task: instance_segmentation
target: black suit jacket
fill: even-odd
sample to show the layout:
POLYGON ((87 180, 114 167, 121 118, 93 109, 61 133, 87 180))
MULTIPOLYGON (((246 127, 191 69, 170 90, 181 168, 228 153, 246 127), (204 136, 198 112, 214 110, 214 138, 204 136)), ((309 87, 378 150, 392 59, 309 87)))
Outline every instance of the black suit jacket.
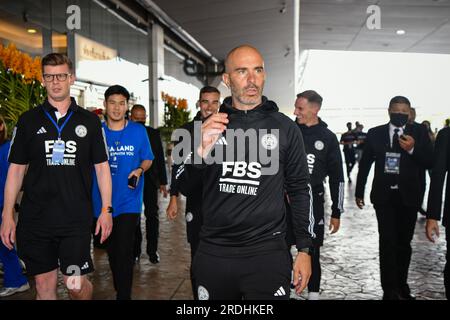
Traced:
MULTIPOLYGON (((393 152, 390 145, 389 124, 387 124, 370 129, 368 133, 362 157, 359 166, 355 196, 359 198, 364 198, 364 192, 367 179, 372 163, 375 162, 375 173, 372 186, 371 197, 371 202, 376 205, 381 205, 387 203, 389 199, 388 195, 391 189, 392 179, 392 175, 384 173, 385 159, 386 152, 393 152)), ((398 179, 399 190, 404 205, 418 208, 421 204, 421 171, 432 166, 432 156, 433 148, 431 142, 424 126, 411 125, 407 124, 403 133, 412 136, 415 140, 414 150, 412 155, 401 149, 400 166, 400 173, 398 179)))
MULTIPOLYGON (((438 220, 441 218, 443 187, 446 174, 450 171, 450 128, 444 128, 439 132, 435 146, 435 152, 433 157, 434 163, 432 171, 430 187, 428 199, 427 218, 438 220)), ((450 179, 447 177, 445 201, 443 219, 444 226, 448 226, 448 222, 450 218, 450 179)))
POLYGON ((161 185, 167 185, 167 174, 166 170, 164 153, 160 134, 158 130, 150 127, 146 126, 147 133, 149 138, 153 154, 154 154, 154 159, 150 169, 145 172, 145 184, 151 184, 157 188, 161 185))

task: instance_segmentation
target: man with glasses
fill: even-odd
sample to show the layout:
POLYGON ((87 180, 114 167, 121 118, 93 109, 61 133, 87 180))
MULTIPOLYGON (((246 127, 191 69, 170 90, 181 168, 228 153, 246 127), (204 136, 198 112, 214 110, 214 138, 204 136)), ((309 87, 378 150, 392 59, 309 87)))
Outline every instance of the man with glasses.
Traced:
POLYGON ((111 177, 105 140, 99 119, 93 114, 78 106, 74 99, 70 97, 70 87, 74 82, 73 65, 66 55, 51 53, 42 59, 43 78, 48 97, 43 104, 26 112, 20 117, 13 134, 9 157, 10 165, 6 182, 3 213, 3 221, 0 232, 2 241, 8 249, 12 249, 16 240, 16 226, 13 216, 13 210, 17 195, 23 183, 24 190, 17 228, 17 244, 19 257, 26 263, 28 274, 35 277, 37 299, 56 300, 58 266, 64 277, 64 282, 72 299, 92 299, 92 285, 85 276, 94 270, 90 252, 92 216, 91 191, 93 179, 92 171, 95 167, 96 178, 100 188, 102 203, 101 213, 96 226, 96 235, 101 231, 101 243, 107 239, 112 230, 111 177))

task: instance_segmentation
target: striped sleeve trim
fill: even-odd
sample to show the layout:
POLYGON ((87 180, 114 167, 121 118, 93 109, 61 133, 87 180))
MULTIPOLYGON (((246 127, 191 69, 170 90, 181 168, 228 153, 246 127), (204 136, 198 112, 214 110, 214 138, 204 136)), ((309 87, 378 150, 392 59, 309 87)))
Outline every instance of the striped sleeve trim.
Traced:
POLYGON ((344 211, 343 203, 344 201, 344 188, 345 184, 344 182, 340 182, 339 185, 339 193, 338 204, 338 208, 342 214, 344 211))
POLYGON ((314 227, 315 221, 313 213, 313 200, 312 189, 310 184, 308 184, 310 198, 310 202, 309 219, 309 225, 308 230, 312 237, 312 238, 316 238, 316 234, 314 232, 314 227))

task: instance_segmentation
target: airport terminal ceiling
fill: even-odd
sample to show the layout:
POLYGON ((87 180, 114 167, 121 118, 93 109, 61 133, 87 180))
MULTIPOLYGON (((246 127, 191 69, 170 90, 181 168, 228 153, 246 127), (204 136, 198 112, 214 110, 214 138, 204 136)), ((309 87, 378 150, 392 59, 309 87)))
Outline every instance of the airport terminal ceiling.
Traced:
MULTIPOLYGON (((300 51, 307 49, 364 51, 436 53, 450 54, 450 0, 300 0, 300 16, 299 39, 300 51), (375 12, 370 10, 370 5, 377 5, 380 10, 379 29, 368 30, 367 21, 375 12)), ((293 47, 294 43, 294 0, 192 0, 188 1, 168 0, 153 0, 156 4, 178 23, 216 57, 222 59, 230 49, 242 43, 249 43, 260 49, 265 58, 268 75, 265 92, 267 96, 275 98, 285 112, 291 114, 294 97, 293 47)))

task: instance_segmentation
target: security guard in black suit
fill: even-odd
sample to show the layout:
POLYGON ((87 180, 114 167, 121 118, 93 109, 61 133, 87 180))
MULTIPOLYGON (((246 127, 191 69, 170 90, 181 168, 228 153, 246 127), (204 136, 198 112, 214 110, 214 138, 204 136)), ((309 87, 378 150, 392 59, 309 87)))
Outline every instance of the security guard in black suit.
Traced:
POLYGON ((418 209, 421 204, 421 189, 420 172, 425 168, 431 168, 433 147, 424 127, 407 124, 411 106, 409 101, 406 97, 398 96, 391 99, 389 106, 390 123, 373 128, 368 133, 362 158, 359 167, 355 196, 357 205, 361 210, 364 206, 364 192, 367 179, 372 163, 375 162, 375 172, 371 194, 371 201, 374 205, 378 222, 381 283, 384 292, 383 299, 389 300, 396 299, 414 299, 407 283, 408 272, 412 251, 410 243, 413 238, 418 209))
MULTIPOLYGON (((146 219, 146 227, 147 253, 149 257, 149 261, 154 264, 159 263, 160 257, 157 251, 159 235, 158 191, 162 193, 166 199, 168 194, 167 189, 167 175, 163 148, 160 134, 158 130, 144 125, 147 117, 145 107, 136 103, 131 110, 131 120, 143 124, 146 129, 154 156, 155 158, 151 167, 145 173, 143 197, 144 205, 144 212, 146 219)), ((141 250, 142 236, 140 222, 136 228, 136 238, 134 252, 136 262, 141 254, 141 250)))
MULTIPOLYGON (((433 157, 434 163, 431 175, 431 180, 428 198, 426 232, 427 238, 434 243, 439 235, 438 221, 441 217, 443 187, 446 176, 450 170, 450 128, 447 127, 441 130, 438 135, 435 146, 435 152, 433 157)), ((450 180, 447 175, 446 193, 445 196, 445 203, 443 217, 443 225, 445 226, 447 247, 446 256, 446 263, 444 271, 444 280, 447 300, 449 299, 450 293, 450 259, 449 255, 450 231, 450 180)))

